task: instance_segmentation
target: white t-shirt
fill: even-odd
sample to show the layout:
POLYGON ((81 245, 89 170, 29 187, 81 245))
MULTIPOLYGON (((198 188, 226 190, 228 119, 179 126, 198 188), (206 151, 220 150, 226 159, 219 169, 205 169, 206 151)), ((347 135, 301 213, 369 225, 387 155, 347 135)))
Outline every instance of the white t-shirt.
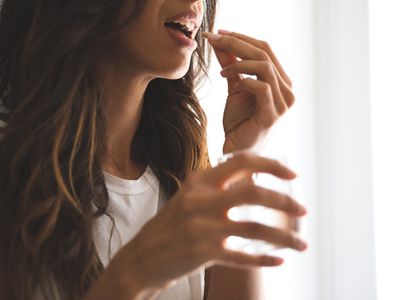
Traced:
MULTIPOLYGON (((115 221, 115 227, 111 242, 111 257, 124 245, 135 236, 142 226, 154 216, 165 203, 165 198, 160 190, 159 182, 149 165, 142 176, 136 180, 127 180, 119 178, 103 171, 104 177, 110 200, 109 205, 109 211, 115 221)), ((204 285, 204 268, 199 271, 178 279, 176 283, 163 291, 157 298, 157 300, 199 300, 203 299, 204 285)), ((112 226, 111 222, 107 216, 102 216, 99 220, 95 232, 95 239, 101 260, 106 267, 108 263, 108 252, 109 234, 112 226)))
MULTIPOLYGON (((138 180, 127 180, 119 178, 103 171, 105 181, 109 196, 109 212, 113 217, 115 222, 115 226, 110 245, 110 259, 114 256, 117 251, 134 237, 145 223, 153 217, 165 203, 165 198, 161 192, 159 182, 150 167, 147 167, 143 175, 138 180)), ((196 272, 178 279, 175 284, 162 291, 156 298, 158 300, 202 300, 204 292, 204 267, 196 272)), ((95 225, 94 236, 96 245, 103 264, 107 267, 109 260, 109 242, 112 225, 110 219, 106 216, 101 216, 95 225)), ((38 291, 34 298, 36 300, 44 300, 43 295, 38 291)), ((55 300, 61 300, 61 296, 55 295, 55 300)), ((54 287, 54 283, 50 283, 50 286, 54 287)))
MULTIPOLYGON (((125 180, 103 171, 105 182, 109 196, 109 212, 113 216, 115 223, 115 227, 111 242, 110 259, 123 246, 132 239, 146 222, 156 215, 160 208, 164 205, 166 200, 161 191, 158 179, 157 179, 149 165, 142 176, 136 180, 125 180)), ((156 300, 202 300, 204 292, 204 267, 198 271, 177 280, 175 284, 164 290, 160 294, 156 300)), ((110 219, 106 216, 102 216, 95 225, 94 233, 96 245, 101 259, 106 268, 109 261, 108 251, 110 234, 112 227, 110 219)), ((38 300, 44 299, 43 295, 38 291, 33 299, 38 300)), ((0 121, 0 127, 5 126, 4 122, 0 121)), ((56 296, 55 300, 61 300, 61 298, 56 296)), ((53 282, 49 285, 54 287, 53 282)))

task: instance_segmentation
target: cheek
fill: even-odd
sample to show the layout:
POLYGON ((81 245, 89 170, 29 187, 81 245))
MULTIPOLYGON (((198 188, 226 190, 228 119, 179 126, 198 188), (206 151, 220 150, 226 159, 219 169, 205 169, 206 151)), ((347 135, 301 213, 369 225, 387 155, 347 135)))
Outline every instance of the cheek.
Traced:
POLYGON ((126 51, 131 52, 138 54, 140 53, 144 54, 148 53, 149 54, 153 51, 155 51, 155 46, 152 42, 151 36, 152 34, 146 26, 142 26, 139 24, 133 25, 126 30, 121 36, 121 45, 126 51))
POLYGON ((139 72, 151 74, 158 77, 163 77, 173 79, 177 79, 182 77, 187 73, 193 53, 192 50, 180 48, 175 43, 169 36, 167 32, 163 32, 164 28, 152 28, 144 26, 140 23, 134 23, 120 36, 118 43, 118 51, 121 55, 118 59, 121 65, 135 70, 139 72))
MULTIPOLYGON (((181 48, 172 40, 159 17, 155 12, 161 10, 162 5, 156 0, 146 0, 148 4, 139 16, 121 33, 117 39, 116 49, 118 54, 117 60, 122 68, 139 72, 151 74, 155 76, 178 78, 185 75, 190 65, 190 61, 193 54, 192 50, 181 48)), ((127 18, 129 13, 124 13, 120 20, 127 18)), ((124 11, 133 11, 128 8, 124 11)))
MULTIPOLYGON (((135 56, 140 61, 141 56, 146 53, 150 54, 155 48, 148 36, 154 35, 155 25, 152 23, 155 18, 153 11, 157 9, 157 4, 155 2, 160 0, 143 0, 145 4, 141 11, 139 16, 134 19, 118 37, 116 46, 118 51, 130 56, 132 60, 135 56), (154 5, 154 10, 149 8, 154 5)), ((122 10, 118 19, 120 24, 125 21, 131 16, 135 9, 135 1, 129 0, 125 0, 122 10)))

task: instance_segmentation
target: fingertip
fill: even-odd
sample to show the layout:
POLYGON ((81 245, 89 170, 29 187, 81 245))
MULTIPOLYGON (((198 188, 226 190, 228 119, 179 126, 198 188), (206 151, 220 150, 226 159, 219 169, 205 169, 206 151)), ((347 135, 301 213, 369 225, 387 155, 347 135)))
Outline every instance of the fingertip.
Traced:
POLYGON ((282 265, 284 263, 284 259, 283 259, 279 257, 273 257, 273 264, 276 266, 282 265))
POLYGON ((307 250, 309 246, 308 245, 307 243, 303 242, 301 243, 299 248, 300 252, 303 252, 307 250))
POLYGON ((302 208, 294 212, 294 215, 297 217, 303 217, 307 215, 308 213, 308 211, 306 209, 302 208))
POLYGON ((294 179, 298 177, 298 174, 293 171, 294 170, 288 169, 288 174, 290 178, 290 179, 294 179))
POLYGON ((286 180, 290 181, 295 180, 298 176, 298 175, 286 167, 279 171, 279 174, 276 174, 276 176, 284 180, 286 180))
POLYGON ((300 210, 300 216, 302 217, 308 214, 308 210, 306 208, 302 206, 300 210))
POLYGON ((208 38, 206 37, 211 33, 209 32, 202 32, 201 35, 202 38, 204 39, 208 38))
POLYGON ((271 267, 278 266, 284 263, 284 260, 282 258, 278 257, 269 256, 265 255, 266 256, 261 256, 261 264, 266 267, 271 267))
POLYGON ((302 206, 300 207, 295 208, 290 212, 289 213, 292 217, 301 218, 307 215, 308 211, 303 207, 302 206))
POLYGON ((219 29, 218 32, 220 34, 226 34, 227 35, 232 34, 232 32, 227 30, 221 29, 219 29))
POLYGON ((222 38, 222 35, 209 32, 203 32, 202 34, 202 38, 206 38, 210 43, 214 42, 222 38))

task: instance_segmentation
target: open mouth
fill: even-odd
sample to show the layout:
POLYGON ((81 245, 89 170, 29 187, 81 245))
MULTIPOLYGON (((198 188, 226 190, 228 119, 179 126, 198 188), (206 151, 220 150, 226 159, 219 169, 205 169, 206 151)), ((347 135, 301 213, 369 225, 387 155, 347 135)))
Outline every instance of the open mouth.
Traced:
POLYGON ((177 31, 183 33, 187 38, 192 39, 194 38, 194 30, 189 29, 186 25, 183 25, 179 23, 175 22, 168 22, 164 24, 166 25, 165 26, 175 31, 177 31))

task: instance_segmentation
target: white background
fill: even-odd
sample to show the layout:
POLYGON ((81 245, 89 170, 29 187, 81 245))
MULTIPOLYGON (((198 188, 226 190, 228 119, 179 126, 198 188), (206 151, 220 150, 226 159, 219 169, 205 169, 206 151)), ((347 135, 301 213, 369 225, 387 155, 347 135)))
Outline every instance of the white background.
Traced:
POLYGON ((373 148, 373 168, 376 228, 377 273, 378 285, 378 294, 379 300, 395 300, 400 299, 399 279, 400 275, 400 236, 397 232, 400 227, 400 220, 399 216, 400 208, 399 170, 400 166, 400 141, 399 137, 400 121, 400 96, 399 87, 400 76, 399 72, 400 68, 400 2, 396 0, 371 0, 370 16, 371 20, 371 56, 372 110, 373 148))
MULTIPOLYGON (((400 161, 399 116, 400 111, 398 86, 400 65, 399 33, 400 29, 400 8, 397 0, 245 0, 220 0, 216 28, 240 32, 269 42, 293 81, 297 102, 288 114, 276 126, 266 148, 285 152, 289 165, 301 175, 296 184, 295 196, 308 207, 306 238, 311 248, 303 255, 290 250, 281 254, 287 260, 282 267, 265 269, 266 299, 289 300, 393 300, 400 299, 400 292, 396 288, 400 274, 400 243, 395 229, 400 227, 400 218, 396 216, 400 210, 399 174, 400 161)), ((222 115, 227 93, 226 81, 219 75, 220 67, 214 58, 209 82, 198 92, 209 119, 209 142, 211 158, 214 162, 221 153, 223 140, 222 115)))

